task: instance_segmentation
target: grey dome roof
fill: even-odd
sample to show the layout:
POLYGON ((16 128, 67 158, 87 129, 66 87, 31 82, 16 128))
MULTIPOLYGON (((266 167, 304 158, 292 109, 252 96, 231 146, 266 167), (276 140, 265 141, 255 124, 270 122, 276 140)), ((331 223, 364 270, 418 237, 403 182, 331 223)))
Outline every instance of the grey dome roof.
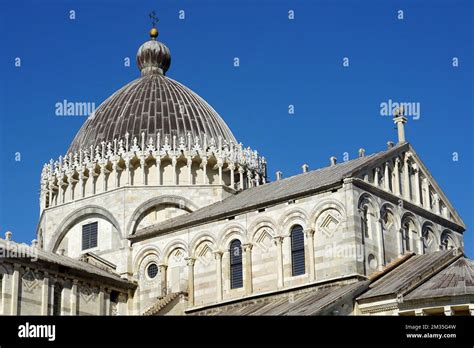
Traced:
POLYGON ((237 143, 231 131, 215 110, 205 101, 190 89, 160 73, 160 69, 149 69, 145 72, 141 68, 143 76, 131 82, 120 89, 102 103, 89 117, 78 132, 69 148, 68 153, 79 152, 80 149, 89 149, 100 145, 102 141, 111 142, 115 139, 124 139, 127 132, 132 140, 135 136, 139 140, 143 131, 147 137, 155 137, 158 132, 163 136, 168 135, 172 137, 173 135, 186 137, 190 133, 193 139, 198 136, 201 140, 204 134, 217 140, 220 135, 224 141, 237 143))

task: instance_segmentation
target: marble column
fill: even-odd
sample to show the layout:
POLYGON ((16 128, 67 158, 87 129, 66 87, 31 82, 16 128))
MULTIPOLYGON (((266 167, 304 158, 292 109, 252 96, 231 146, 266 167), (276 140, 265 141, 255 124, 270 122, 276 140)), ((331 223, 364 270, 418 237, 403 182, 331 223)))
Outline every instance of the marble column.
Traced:
POLYGON ((73 279, 73 281, 70 294, 70 307, 71 315, 77 315, 77 306, 78 286, 78 281, 75 279, 73 279))
POLYGON ((132 315, 135 314, 134 311, 134 305, 133 290, 129 289, 127 295, 127 313, 128 315, 132 315))
POLYGON ((104 302, 105 300, 104 309, 104 314, 102 315, 109 316, 111 315, 111 304, 110 297, 111 291, 108 289, 106 289, 104 293, 104 302))
POLYGON ((49 292, 50 288, 49 275, 46 271, 43 276, 44 276, 42 284, 42 292, 41 311, 41 315, 45 315, 44 316, 48 315, 49 307, 49 292))
POLYGON ((207 169, 207 158, 203 158, 201 164, 201 165, 203 169, 203 179, 202 184, 204 185, 208 184, 207 169))
POLYGON ((53 183, 54 182, 50 181, 48 187, 49 191, 48 202, 48 207, 51 207, 52 205, 53 190, 52 186, 53 188, 53 183))
POLYGON ((69 201, 73 201, 74 199, 74 185, 73 185, 75 181, 73 177, 74 173, 75 172, 69 172, 67 176, 68 180, 69 197, 69 201))
POLYGON ((404 186, 403 195, 405 199, 409 201, 411 200, 410 183, 410 169, 409 158, 408 154, 405 154, 405 159, 403 168, 404 180, 404 186))
POLYGON ((127 186, 131 184, 131 178, 130 167, 130 163, 129 159, 125 158, 124 160, 125 162, 126 180, 126 184, 127 186))
POLYGON ((397 157, 395 161, 394 170, 393 169, 394 181, 394 191, 393 189, 394 194, 399 196, 401 195, 400 186, 400 159, 397 157))
POLYGON ((159 266, 160 276, 161 277, 160 280, 161 292, 162 296, 168 295, 167 294, 167 265, 163 263, 161 263, 157 266, 159 266))
POLYGON ((239 166, 238 170, 239 174, 239 189, 242 190, 244 189, 244 168, 240 166, 239 166))
POLYGON ((230 172, 230 187, 234 189, 235 181, 234 175, 235 171, 235 165, 231 163, 229 166, 230 172))
POLYGON ((161 185, 161 159, 158 155, 156 158, 157 175, 157 185, 161 185))
POLYGON ((277 236, 273 239, 277 249, 277 284, 278 288, 283 288, 284 286, 284 276, 283 255, 283 242, 284 238, 281 236, 277 236))
POLYGON ((430 210, 430 203, 429 186, 428 181, 425 177, 422 181, 422 185, 423 201, 423 206, 426 210, 430 210))
POLYGON ((306 239, 306 243, 308 259, 309 267, 309 281, 314 281, 315 279, 315 268, 314 247, 314 233, 315 233, 314 229, 308 228, 304 230, 304 231, 306 239))
POLYGON ((143 156, 140 160, 140 164, 142 177, 141 182, 142 185, 146 185, 146 162, 144 157, 143 156))
POLYGON ((260 184, 260 176, 257 172, 255 175, 255 180, 256 186, 259 186, 260 184))
POLYGON ((216 289, 217 295, 216 299, 217 301, 221 301, 223 297, 222 290, 223 286, 222 285, 222 258, 223 252, 221 251, 214 251, 214 254, 216 262, 216 280, 217 278, 216 289))
POLYGON ((421 205, 421 197, 420 180, 419 169, 417 165, 415 163, 413 166, 414 172, 414 176, 415 184, 414 182, 415 198, 414 196, 416 205, 421 205))
POLYGON ((172 162, 173 180, 173 185, 178 185, 178 179, 177 164, 177 160, 176 156, 173 156, 172 158, 172 162))
POLYGON ((112 163, 112 174, 111 174, 113 178, 114 182, 114 188, 118 188, 118 172, 117 167, 118 169, 118 164, 116 160, 115 159, 112 163))
POLYGON ((66 298, 68 289, 66 288, 67 283, 65 282, 63 287, 61 288, 60 301, 60 312, 61 316, 70 314, 66 311, 66 298))
POLYGON ((387 162, 385 163, 384 174, 384 187, 386 191, 390 191, 390 181, 391 179, 390 174, 390 170, 389 163, 387 162))
POLYGON ((99 304, 98 305, 98 315, 104 315, 105 309, 105 289, 102 285, 99 289, 98 300, 99 304))
POLYGON ((186 258, 186 260, 188 268, 188 306, 190 307, 194 306, 194 270, 195 258, 189 257, 190 258, 186 258))
POLYGON ((0 289, 0 315, 4 315, 9 314, 6 307, 6 301, 7 285, 7 281, 8 279, 5 274, 3 280, 1 284, 2 286, 0 289))
POLYGON ((219 184, 220 185, 224 184, 223 183, 223 164, 224 163, 220 162, 216 165, 218 166, 219 184))
POLYGON ((191 185, 193 184, 192 171, 192 158, 190 157, 188 157, 187 160, 188 179, 188 184, 191 185))
POLYGON ((439 196, 436 192, 433 196, 434 202, 434 212, 439 215, 440 213, 440 201, 439 196))
POLYGON ((253 174, 251 170, 247 170, 247 176, 248 188, 253 187, 253 183, 252 178, 253 178, 253 174))
POLYGON ((12 285, 11 294, 11 309, 10 314, 13 315, 19 315, 18 311, 19 293, 19 288, 21 279, 20 275, 20 271, 21 267, 19 265, 15 264, 14 266, 11 287, 12 285))
POLYGON ((252 248, 252 244, 247 243, 242 245, 243 256, 244 266, 243 272, 244 282, 245 294, 247 295, 251 295, 253 291, 252 276, 252 256, 251 252, 252 248))
POLYGON ((380 169, 378 166, 376 169, 375 167, 374 180, 374 185, 378 187, 379 186, 380 174, 380 169))

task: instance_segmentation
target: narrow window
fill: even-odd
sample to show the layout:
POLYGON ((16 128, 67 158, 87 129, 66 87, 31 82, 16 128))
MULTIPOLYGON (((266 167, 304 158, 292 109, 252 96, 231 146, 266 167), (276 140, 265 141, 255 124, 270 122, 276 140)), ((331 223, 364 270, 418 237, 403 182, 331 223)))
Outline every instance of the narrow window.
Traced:
POLYGON ((409 222, 406 222, 403 227, 403 234, 404 250, 405 252, 410 251, 410 226, 409 222))
POLYGON ((361 216, 362 222, 362 227, 364 238, 368 238, 370 237, 369 233, 369 229, 368 212, 368 207, 366 206, 364 206, 362 210, 362 218, 361 216))
POLYGON ((53 314, 54 316, 58 316, 61 315, 61 300, 62 286, 58 283, 57 282, 54 286, 53 299, 53 314))
POLYGON ((291 245, 292 267, 292 275, 294 276, 301 275, 305 273, 305 260, 304 239, 303 228, 299 225, 297 225, 292 228, 291 233, 291 245))
POLYGON ((88 224, 82 226, 82 250, 84 250, 92 248, 97 247, 97 237, 98 225, 97 221, 92 223, 88 224))
POLYGON ((233 240, 230 244, 230 281, 231 289, 234 289, 243 287, 243 281, 242 258, 242 253, 241 242, 238 240, 233 240))

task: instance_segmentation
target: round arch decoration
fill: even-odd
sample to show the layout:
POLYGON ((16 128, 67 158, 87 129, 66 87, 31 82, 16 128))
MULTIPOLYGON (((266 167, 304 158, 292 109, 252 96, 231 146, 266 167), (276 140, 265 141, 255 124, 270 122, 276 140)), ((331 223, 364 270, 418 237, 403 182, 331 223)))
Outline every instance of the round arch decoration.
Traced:
POLYGON ((180 196, 174 195, 165 195, 157 197, 148 200, 141 204, 133 213, 127 225, 126 232, 129 236, 135 234, 137 227, 144 215, 149 209, 162 205, 172 205, 184 210, 188 212, 191 212, 197 209, 197 206, 190 200, 180 196))
POLYGON ((247 238, 246 234, 245 229, 241 224, 236 223, 232 223, 224 228, 220 234, 218 240, 217 247, 221 250, 226 250, 227 245, 230 241, 234 239, 239 239, 243 245, 247 242, 247 238))
POLYGON ((114 226, 121 238, 123 237, 120 225, 113 215, 109 211, 102 207, 95 205, 89 205, 84 207, 77 209, 71 213, 65 218, 61 222, 58 226, 53 234, 51 239, 45 251, 55 252, 59 245, 61 241, 70 229, 78 222, 86 218, 93 217, 98 217, 102 218, 106 220, 114 226))

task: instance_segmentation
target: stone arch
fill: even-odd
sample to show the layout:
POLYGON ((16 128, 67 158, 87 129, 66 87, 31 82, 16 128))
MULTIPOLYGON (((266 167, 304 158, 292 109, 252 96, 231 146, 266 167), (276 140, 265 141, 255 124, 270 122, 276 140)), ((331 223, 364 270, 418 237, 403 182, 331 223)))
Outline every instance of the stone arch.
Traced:
POLYGON ((339 212, 343 218, 343 221, 347 220, 346 219, 346 211, 344 205, 339 201, 335 199, 329 198, 322 201, 315 206, 312 210, 309 216, 310 216, 311 226, 315 231, 316 229, 316 222, 317 220, 323 212, 329 209, 334 209, 339 212))
POLYGON ((381 205, 379 216, 380 214, 380 219, 378 224, 380 240, 379 245, 380 249, 380 259, 384 261, 385 264, 390 262, 400 256, 401 251, 400 247, 402 242, 400 230, 401 228, 401 221, 398 206, 388 202, 386 202, 381 205))
POLYGON ((197 209, 197 206, 190 200, 180 196, 174 195, 163 195, 150 199, 146 201, 136 208, 129 221, 127 225, 126 232, 130 235, 136 234, 135 233, 138 225, 143 217, 149 209, 162 205, 166 204, 176 206, 188 212, 191 212, 197 209))
POLYGON ((369 205, 375 215, 375 218, 378 219, 380 218, 379 211, 380 213, 380 209, 379 205, 374 197, 370 194, 366 192, 364 192, 359 196, 357 208, 359 209, 363 206, 365 205, 369 205))
POLYGON ((361 218, 361 223, 362 231, 364 239, 372 239, 380 237, 377 232, 378 231, 377 222, 380 218, 380 209, 379 205, 376 200, 370 193, 364 192, 359 196, 358 200, 357 209, 358 214, 361 218))
POLYGON ((177 249, 183 249, 186 255, 190 255, 189 254, 188 246, 185 241, 181 240, 174 240, 168 244, 163 250, 162 259, 163 257, 163 263, 168 264, 169 257, 172 252, 177 249))
POLYGON ((207 232, 203 232, 194 237, 190 244, 189 245, 189 252, 190 256, 195 258, 196 256, 195 254, 196 250, 202 243, 207 241, 215 247, 217 244, 215 239, 213 235, 207 232))
POLYGON ((243 245, 247 242, 246 229, 240 224, 236 223, 232 223, 224 228, 222 232, 220 233, 218 241, 217 246, 220 250, 226 250, 231 240, 235 239, 239 239, 243 245))
POLYGON ((416 252, 420 253, 421 245, 420 241, 421 231, 421 227, 420 222, 413 213, 409 212, 405 212, 402 216, 401 221, 401 227, 400 232, 405 240, 402 243, 402 251, 404 252, 408 251, 407 248, 410 247, 410 252, 416 252), (405 227, 407 222, 408 224, 408 228, 411 233, 408 237, 406 235, 405 227), (413 238, 412 233, 416 234, 417 238, 413 238), (407 242, 406 238, 409 238, 408 243, 407 247, 407 242), (410 230, 411 223, 413 225, 410 230))
POLYGON ((248 241, 252 243, 254 242, 254 239, 257 233, 261 228, 265 228, 265 227, 273 231, 273 235, 275 236, 280 234, 278 230, 276 222, 271 218, 269 217, 262 217, 257 219, 252 223, 248 229, 248 241))
POLYGON ((401 226, 403 226, 403 222, 408 219, 412 220, 416 228, 417 233, 420 233, 421 229, 421 224, 419 220, 413 213, 409 212, 405 212, 402 216, 401 221, 401 226))
POLYGON ((84 207, 77 209, 71 213, 65 218, 62 221, 58 226, 53 234, 51 239, 46 250, 51 252, 55 252, 59 245, 61 241, 69 230, 78 222, 86 218, 93 217, 98 217, 102 218, 106 220, 113 225, 118 232, 121 239, 123 237, 120 225, 113 215, 106 209, 102 207, 95 205, 89 205, 84 207))
POLYGON ((394 205, 390 203, 386 202, 387 203, 383 203, 380 209, 379 215, 382 220, 384 219, 384 214, 385 212, 389 212, 393 217, 393 228, 396 232, 400 229, 401 225, 401 219, 398 211, 394 205))
MULTIPOLYGON (((11 275, 12 273, 12 268, 7 264, 0 264, 0 273, 4 274, 5 275, 11 275)), ((0 289, 1 291, 1 287, 0 289)))
POLYGON ((459 247, 458 242, 454 234, 451 230, 447 229, 444 229, 441 234, 440 237, 440 249, 445 250, 451 249, 459 247))
POLYGON ((174 240, 165 247, 163 251, 163 262, 166 266, 165 270, 166 274, 166 283, 165 287, 167 292, 173 292, 186 291, 188 279, 188 271, 187 273, 188 266, 186 261, 189 254, 187 243, 182 240, 174 240))
POLYGON ((162 255, 158 247, 152 245, 148 245, 143 247, 142 247, 134 258, 133 265, 133 271, 135 272, 139 270, 142 263, 148 256, 153 255, 155 256, 157 261, 161 261, 161 255, 162 255))
POLYGON ((278 226, 281 226, 281 233, 284 235, 289 235, 292 226, 297 225, 301 225, 305 229, 308 224, 308 216, 306 212, 302 209, 298 208, 295 208, 285 213, 278 221, 278 226))
POLYGON ((441 243, 440 239, 436 232, 436 228, 434 224, 430 221, 425 221, 422 226, 421 231, 422 244, 423 248, 423 253, 439 250, 438 249, 441 243))

